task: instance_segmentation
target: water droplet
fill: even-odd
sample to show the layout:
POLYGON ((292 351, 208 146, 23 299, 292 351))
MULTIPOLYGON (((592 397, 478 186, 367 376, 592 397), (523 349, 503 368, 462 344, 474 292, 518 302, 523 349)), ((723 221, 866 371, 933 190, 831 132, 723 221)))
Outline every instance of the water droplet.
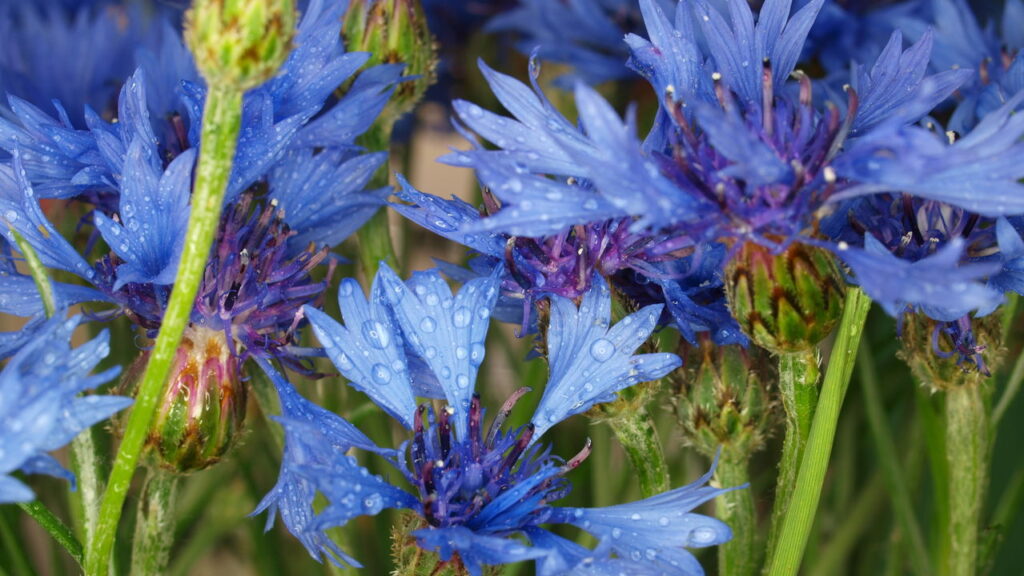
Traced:
POLYGON ((608 339, 600 338, 592 343, 590 349, 590 353, 593 358, 599 362, 605 362, 615 353, 615 347, 608 339))
POLYGON ((426 348, 424 353, 426 357, 426 358, 431 359, 437 356, 437 350, 435 347, 431 346, 426 348))
POLYGON ((659 525, 664 527, 669 525, 671 523, 670 522, 669 518, 665 516, 661 516, 658 521, 659 525))
POLYGON ((470 360, 473 365, 478 366, 482 363, 485 355, 485 347, 480 343, 475 343, 471 345, 470 352, 470 360))
POLYGON ((643 517, 638 513, 633 513, 630 517, 631 520, 636 521, 640 520, 643 517))
POLYGON ((463 374, 461 374, 456 377, 456 383, 459 388, 463 389, 467 388, 469 384, 469 380, 467 376, 463 374))
POLYGON ((470 321, 470 314, 468 310, 463 307, 459 307, 453 314, 452 319, 455 327, 463 328, 469 325, 470 321))
POLYGON ((698 527, 691 532, 689 538, 690 543, 694 546, 706 546, 715 541, 717 537, 717 533, 713 528, 707 527, 698 527))
POLYGON ((372 371, 372 376, 374 381, 380 385, 384 385, 389 383, 392 377, 392 374, 390 369, 382 364, 373 364, 372 371))
POLYGON ((614 528, 611 533, 611 534, 614 539, 618 539, 621 537, 622 533, 621 529, 617 528, 614 528))
POLYGON ((425 303, 429 306, 437 306, 439 302, 439 299, 437 295, 432 293, 426 295, 425 299, 425 303))
POLYGON ((365 338, 373 346, 379 349, 383 349, 387 347, 390 342, 390 331, 387 326, 377 321, 366 321, 363 325, 363 333, 365 338))
POLYGON ((428 316, 423 318, 420 323, 420 329, 424 332, 429 333, 433 333, 436 329, 436 323, 434 319, 428 316))
POLYGON ((467 349, 463 346, 457 346, 456 349, 456 357, 461 360, 466 359, 468 355, 467 349))

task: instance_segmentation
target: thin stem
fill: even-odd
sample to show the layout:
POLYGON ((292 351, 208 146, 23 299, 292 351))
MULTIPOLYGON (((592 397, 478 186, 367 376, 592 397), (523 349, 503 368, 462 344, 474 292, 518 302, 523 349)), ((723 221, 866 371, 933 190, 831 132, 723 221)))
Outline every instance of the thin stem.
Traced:
POLYGON ((174 538, 177 510, 176 501, 179 477, 167 471, 157 468, 153 468, 149 470, 138 509, 133 546, 131 574, 145 576, 165 574, 174 538))
POLYGON ((933 402, 942 398, 930 395, 925 387, 917 386, 915 390, 916 409, 918 414, 928 456, 929 474, 932 485, 932 505, 933 519, 931 525, 930 538, 933 544, 932 557, 932 564, 941 571, 948 563, 949 500, 947 496, 948 492, 949 476, 945 455, 945 434, 944 425, 933 402))
POLYGON ((18 536, 12 528, 10 524, 12 520, 11 516, 5 515, 0 509, 0 550, 5 551, 4 559, 9 561, 14 574, 20 575, 31 576, 36 573, 28 556, 27 549, 24 542, 18 536))
POLYGON ((785 416, 785 432, 782 455, 780 461, 768 541, 766 566, 770 564, 781 525, 789 506, 818 399, 818 382, 820 373, 816 351, 810 350, 804 352, 779 354, 779 393, 782 400, 785 416))
POLYGON ((646 409, 638 408, 632 410, 623 410, 608 421, 616 437, 628 456, 638 477, 638 482, 642 496, 646 498, 667 491, 670 487, 669 476, 659 436, 646 409))
MULTIPOLYGON (((716 502, 716 516, 732 529, 733 537, 730 541, 720 546, 718 552, 720 573, 732 576, 749 576, 754 574, 760 564, 761 549, 757 544, 757 523, 753 492, 749 489, 733 490, 719 496, 716 502)), ((738 486, 749 483, 749 452, 738 450, 732 446, 723 446, 715 476, 718 485, 724 487, 738 486)))
POLYGON ((83 548, 71 529, 40 502, 36 500, 31 502, 19 503, 19 507, 49 533, 54 540, 63 547, 76 562, 81 566, 83 558, 83 548))
POLYGON ((975 576, 977 569, 980 519, 988 480, 989 428, 988 411, 983 397, 985 384, 964 386, 947 390, 945 419, 946 429, 946 457, 949 470, 949 500, 950 504, 949 547, 949 576, 975 576))
POLYGON ((102 502, 95 537, 89 543, 85 568, 88 576, 102 576, 108 573, 110 556, 125 500, 156 408, 184 330, 187 325, 217 230, 240 127, 242 94, 236 90, 211 86, 207 96, 203 119, 200 155, 193 192, 189 223, 178 273, 155 345, 141 380, 102 502))
POLYGON ((1024 382, 1024 354, 1018 355, 1011 372, 1004 390, 1000 397, 992 414, 992 430, 993 436, 1002 418, 1021 389, 1024 382))
MULTIPOLYGON (((385 261, 394 270, 401 273, 391 237, 388 214, 386 207, 380 210, 363 225, 358 231, 360 263, 368 282, 372 282, 381 261, 385 261)), ((388 151, 390 147, 392 124, 385 121, 377 121, 358 141, 370 151, 388 151)), ((386 162, 374 174, 369 185, 372 189, 389 186, 389 166, 386 162)))
POLYGON ((892 434, 887 422, 878 386, 874 358, 868 346, 860 348, 859 358, 860 366, 859 373, 868 422, 885 478, 897 521, 906 536, 910 555, 910 562, 916 573, 925 576, 932 574, 927 550, 920 526, 915 515, 908 485, 898 456, 892 434))
POLYGON ((875 473, 849 508, 849 513, 843 517, 843 521, 839 525, 808 570, 806 574, 839 574, 844 566, 848 566, 850 556, 856 545, 869 528, 876 525, 879 513, 881 513, 886 499, 886 483, 881 473, 875 473))
POLYGON ((32 247, 18 232, 11 228, 10 230, 20 251, 24 257, 27 267, 40 296, 46 317, 52 317, 56 312, 56 303, 53 288, 45 267, 32 247))
POLYGON ((858 288, 850 287, 846 295, 846 303, 829 364, 825 376, 821 393, 797 479, 775 548, 768 573, 773 576, 791 576, 797 574, 814 521, 832 448, 839 415, 851 376, 871 299, 858 288))
POLYGON ((1007 531, 1012 527, 1017 515, 1024 509, 1024 469, 1019 469, 1010 480, 1002 495, 999 499, 982 539, 979 560, 980 574, 986 574, 990 573, 1000 547, 1004 541, 1007 531))

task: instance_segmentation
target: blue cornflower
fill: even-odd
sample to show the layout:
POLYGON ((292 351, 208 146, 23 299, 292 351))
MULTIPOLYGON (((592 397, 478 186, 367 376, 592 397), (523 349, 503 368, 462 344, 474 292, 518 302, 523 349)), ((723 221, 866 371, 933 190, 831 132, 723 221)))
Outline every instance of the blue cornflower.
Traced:
MULTIPOLYGON (((571 76, 592 84, 631 77, 632 73, 624 64, 629 54, 622 40, 624 33, 644 33, 644 23, 637 0, 574 0, 567 2, 552 2, 545 0, 520 0, 518 6, 492 19, 487 26, 488 31, 512 31, 522 36, 516 46, 525 54, 534 54, 545 60, 566 64, 573 68, 571 76)), ((667 9, 671 4, 670 0, 656 0, 667 9)))
MULTIPOLYGON (((236 356, 262 355, 278 357, 295 366, 301 352, 292 347, 302 305, 319 302, 334 263, 327 254, 383 204, 387 190, 363 191, 375 170, 387 159, 385 153, 363 154, 353 141, 373 123, 402 72, 395 66, 375 67, 360 74, 344 97, 335 99, 334 92, 366 62, 368 54, 344 52, 339 35, 344 4, 313 1, 308 5, 298 26, 296 47, 276 77, 245 94, 242 127, 221 226, 199 292, 186 340, 215 338, 236 356), (327 280, 313 280, 312 271, 327 262, 327 280)), ((96 289, 63 290, 69 300, 109 302, 153 336, 159 327, 183 246, 205 90, 178 35, 171 33, 161 47, 140 55, 141 67, 123 83, 118 101, 116 121, 108 121, 90 107, 85 110, 87 130, 77 128, 58 105, 58 120, 28 102, 11 97, 15 121, 0 120, 0 146, 11 154, 10 164, 0 166, 0 216, 32 244, 45 265, 71 272, 96 289), (63 238, 40 210, 39 197, 69 198, 94 210, 84 225, 94 224, 86 255, 97 240, 103 240, 111 252, 89 261, 63 238)), ((13 272, 0 277, 6 285, 24 285, 27 279, 13 272)), ((38 313, 38 299, 14 313, 38 313)))
MULTIPOLYGON (((854 143, 843 162, 836 165, 837 171, 861 182, 843 193, 833 215, 823 223, 823 231, 846 246, 843 256, 867 293, 898 317, 916 308, 945 325, 958 341, 969 339, 971 310, 983 316, 999 306, 1005 293, 1024 291, 1024 269, 1020 263, 1024 246, 1021 222, 1024 169, 1018 160, 1023 152, 1024 118, 1017 111, 1024 100, 1024 91, 985 118, 963 138, 922 127, 888 127, 854 143)), ((961 361, 969 359, 984 371, 979 348, 956 345, 961 361)))
MULTIPOLYGON (((133 69, 136 51, 152 49, 160 43, 165 32, 162 22, 166 13, 173 11, 163 6, 147 6, 152 15, 139 5, 107 0, 84 2, 59 1, 16 2, 0 1, 0 95, 10 94, 49 111, 53 100, 59 100, 76 126, 83 127, 83 111, 87 105, 102 112, 112 112, 119 86, 133 69)), ((1 105, 0 115, 8 115, 1 105)))
MULTIPOLYGON (((708 278, 712 288, 721 290, 721 269, 741 245, 752 243, 782 253, 794 242, 838 248, 819 233, 820 220, 832 210, 831 199, 855 184, 833 167, 843 159, 849 145, 888 123, 899 126, 916 121, 955 90, 970 72, 952 71, 926 76, 932 37, 926 36, 904 51, 900 33, 894 33, 872 67, 854 66, 845 113, 836 105, 815 101, 811 79, 793 70, 822 2, 810 2, 791 16, 787 0, 767 1, 756 20, 744 1, 730 1, 728 19, 705 1, 678 4, 673 23, 656 1, 640 1, 650 39, 629 35, 630 65, 649 81, 662 100, 658 118, 643 143, 636 136, 635 114, 630 110, 624 121, 596 91, 580 83, 575 87, 579 127, 557 112, 536 84, 537 67, 531 69, 532 88, 481 65, 492 90, 513 118, 499 116, 469 102, 455 101, 455 111, 468 127, 499 149, 476 147, 444 157, 448 163, 474 168, 482 184, 500 200, 485 218, 474 218, 470 207, 446 207, 460 222, 445 220, 442 201, 406 198, 424 209, 414 218, 427 227, 463 241, 479 252, 495 257, 495 234, 546 240, 604 227, 623 231, 622 251, 632 256, 626 267, 650 279, 708 278)), ((743 339, 728 313, 701 318, 690 305, 669 308, 688 339, 695 328, 743 339)), ((664 290, 665 301, 671 303, 678 290, 664 290)))
POLYGON ((913 38, 934 30, 936 46, 931 64, 935 70, 968 69, 973 71, 970 81, 964 84, 957 93, 959 101, 948 127, 958 132, 966 132, 1024 88, 1024 4, 1019 0, 1006 0, 998 25, 991 23, 982 27, 966 0, 931 0, 931 17, 903 18, 898 24, 913 38))
POLYGON ((324 530, 365 514, 375 515, 385 508, 406 509, 420 517, 420 527, 411 533, 421 548, 439 553, 442 561, 460 563, 472 574, 481 575, 481 567, 534 559, 540 575, 566 574, 575 568, 582 574, 616 555, 615 563, 640 563, 666 574, 701 574, 701 568, 683 546, 700 547, 728 541, 730 529, 718 521, 689 511, 724 491, 706 486, 710 477, 646 500, 607 508, 558 508, 551 504, 572 488, 566 475, 588 456, 590 445, 566 462, 537 441, 549 428, 634 384, 663 376, 681 364, 672 354, 633 354, 654 329, 661 306, 649 306, 611 326, 611 300, 607 284, 598 276, 578 306, 570 300, 551 295, 547 348, 551 370, 548 384, 529 424, 509 430, 504 425, 515 403, 529 389, 515 391, 485 430, 484 413, 474 384, 486 350, 483 344, 499 290, 499 272, 471 280, 454 295, 437 271, 418 272, 404 283, 388 267, 381 267, 367 300, 355 280, 343 280, 338 294, 345 321, 343 326, 316 309, 305 310, 329 357, 354 388, 362 391, 413 435, 397 450, 378 448, 348 422, 301 399, 284 379, 274 375, 282 400, 286 445, 280 480, 257 510, 280 511, 286 524, 317 559, 326 554, 341 562, 356 564, 325 537, 324 530), (354 447, 381 455, 406 480, 409 491, 371 474, 345 452, 354 447), (546 531, 544 524, 571 524, 590 532, 603 543, 590 551, 546 531), (329 503, 320 515, 312 516, 312 500, 318 490, 329 503), (416 396, 444 399, 446 407, 416 406, 416 396))
POLYGON ((72 479, 72 474, 63 468, 48 452, 61 448, 84 430, 131 404, 131 399, 114 396, 78 396, 82 391, 95 388, 111 380, 120 371, 117 367, 94 375, 89 374, 109 351, 107 331, 76 349, 70 347, 71 335, 80 322, 80 316, 65 320, 56 317, 43 323, 36 323, 25 328, 22 346, 9 360, 0 373, 0 504, 33 500, 34 496, 29 488, 10 474, 17 471, 28 474, 39 473, 72 479))

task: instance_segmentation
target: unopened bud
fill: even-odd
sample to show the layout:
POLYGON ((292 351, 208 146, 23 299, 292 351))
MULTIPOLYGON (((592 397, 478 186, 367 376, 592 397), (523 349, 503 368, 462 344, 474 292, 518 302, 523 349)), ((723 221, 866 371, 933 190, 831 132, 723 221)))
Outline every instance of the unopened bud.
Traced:
POLYGON ((258 86, 274 76, 289 54, 295 29, 296 14, 293 0, 195 0, 191 9, 186 13, 185 40, 194 57, 198 69, 211 86, 233 88, 242 91, 258 86))
POLYGON ((745 242, 727 264, 725 284, 729 307, 744 333, 757 345, 775 353, 790 353, 810 350, 831 333, 841 317, 845 292, 843 279, 831 253, 824 249, 800 244, 793 244, 781 253, 775 254, 767 247, 745 242))
POLYGON ((934 391, 977 385, 983 382, 998 368, 1003 356, 1001 314, 997 312, 981 318, 964 317, 954 322, 936 321, 918 312, 910 312, 903 317, 900 336, 901 347, 899 355, 907 364, 918 381, 934 391))

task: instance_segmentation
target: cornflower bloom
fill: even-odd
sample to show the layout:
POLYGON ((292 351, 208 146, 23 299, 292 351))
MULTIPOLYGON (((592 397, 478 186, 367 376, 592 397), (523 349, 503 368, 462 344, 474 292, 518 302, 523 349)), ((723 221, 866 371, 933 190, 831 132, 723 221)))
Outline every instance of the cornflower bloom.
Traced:
POLYGON ((5 356, 14 352, 0 373, 0 504, 29 501, 34 498, 31 489, 10 474, 17 471, 27 474, 45 474, 74 480, 73 475, 62 467, 48 452, 61 448, 81 432, 131 404, 128 398, 98 395, 80 396, 80 392, 98 387, 116 376, 119 370, 115 368, 93 375, 89 374, 109 351, 108 335, 105 331, 89 342, 72 350, 69 339, 82 318, 76 317, 66 320, 55 318, 26 327, 20 335, 20 345, 13 351, 7 338, 0 346, 5 356))
MULTIPOLYGON (((627 35, 631 64, 663 98, 655 125, 642 143, 638 139, 632 110, 623 122, 603 98, 582 83, 576 86, 579 129, 556 111, 533 80, 533 90, 511 78, 482 67, 494 93, 514 118, 500 116, 467 102, 454 103, 461 121, 499 149, 476 148, 446 156, 447 163, 474 168, 482 184, 501 201, 501 209, 486 218, 471 219, 461 207, 462 226, 452 236, 465 238, 497 233, 538 238, 584 227, 611 226, 628 231, 631 246, 644 245, 672 265, 663 277, 680 278, 706 267, 711 271, 692 275, 721 285, 722 270, 742 252, 771 254, 827 248, 843 256, 849 252, 820 232, 820 221, 834 209, 834 200, 857 183, 833 167, 844 162, 850 145, 885 125, 903 126, 922 117, 951 94, 971 73, 962 69, 925 76, 933 39, 928 34, 904 51, 901 33, 894 33, 872 67, 853 66, 845 107, 814 101, 812 80, 794 69, 822 2, 810 2, 791 16, 789 1, 771 0, 764 5, 756 22, 747 4, 731 0, 728 19, 705 1, 678 4, 673 22, 655 1, 640 2, 650 39, 627 35), (722 254, 708 261, 703 254, 722 254)), ((437 210, 427 210, 417 220, 433 230, 443 229, 437 210)), ((738 334, 733 325, 717 319, 718 333, 738 334)), ((678 313, 675 325, 700 325, 678 313)), ((437 206, 418 196, 411 199, 420 207, 437 206)), ((676 296, 664 290, 663 301, 671 304, 676 296)), ((465 242, 486 255, 484 247, 465 242)))
POLYGON ((961 134, 973 128, 989 114, 994 112, 1024 88, 1024 4, 1019 0, 1006 0, 998 25, 990 23, 983 27, 965 0, 931 0, 929 17, 902 18, 897 24, 907 31, 908 36, 916 38, 934 29, 935 49, 931 64, 934 70, 969 69, 975 71, 971 78, 958 91, 956 109, 947 127, 961 134))
MULTIPOLYGON (((383 205, 387 190, 364 191, 373 173, 386 159, 386 153, 362 154, 354 139, 369 128, 391 94, 402 70, 390 64, 363 71, 341 99, 333 95, 368 60, 368 53, 345 53, 339 36, 344 3, 312 1, 298 24, 296 47, 276 77, 247 93, 243 102, 242 126, 221 224, 179 353, 178 370, 185 379, 199 366, 209 366, 224 386, 238 387, 241 365, 251 356, 273 357, 302 371, 308 351, 294 345, 304 304, 319 304, 333 265, 329 252, 383 205), (313 270, 327 263, 326 280, 315 280, 313 270)), ((140 57, 140 67, 122 85, 115 121, 107 121, 89 107, 84 114, 88 130, 77 129, 58 102, 56 119, 22 99, 9 98, 18 121, 0 120, 0 146, 12 155, 9 163, 0 164, 0 215, 6 222, 4 233, 11 245, 16 230, 34 247, 45 265, 72 273, 93 288, 58 283, 54 289, 62 305, 88 301, 114 304, 114 310, 94 314, 101 319, 121 312, 153 338, 159 329, 183 247, 206 88, 200 82, 179 36, 173 35, 165 45, 140 57), (65 198, 92 210, 81 226, 90 234, 83 254, 62 237, 40 208, 39 198, 65 198), (177 85, 177 99, 162 92, 177 85)), ((27 286, 26 278, 13 273, 0 278, 3 289, 27 286)), ((38 316, 41 308, 36 303, 0 311, 38 316)))
POLYGON ((385 508, 406 509, 419 518, 411 536, 422 549, 439 553, 440 559, 480 576, 482 567, 535 559, 539 575, 599 573, 611 567, 633 573, 702 574, 700 566, 683 547, 704 547, 729 540, 731 530, 719 521, 689 512, 693 508, 725 491, 705 486, 710 474, 692 484, 637 502, 604 508, 559 508, 551 504, 572 489, 566 474, 581 464, 591 450, 589 444, 567 462, 537 442, 548 429, 637 383, 659 378, 681 364, 675 354, 633 354, 655 327, 661 306, 648 306, 612 325, 609 287, 598 276, 578 306, 570 300, 552 295, 546 354, 552 371, 534 416, 525 426, 507 430, 504 423, 526 388, 514 392, 485 431, 484 411, 474 385, 485 351, 483 343, 499 292, 499 272, 469 281, 454 295, 437 271, 419 272, 404 284, 389 268, 381 267, 367 300, 355 280, 343 280, 338 295, 346 324, 341 325, 318 310, 305 310, 329 357, 354 388, 366 394, 413 435, 398 450, 378 447, 349 422, 302 399, 282 377, 275 378, 281 396, 286 445, 279 482, 257 509, 271 511, 268 528, 276 512, 316 559, 324 555, 339 563, 359 564, 328 539, 323 530, 344 524, 358 515, 375 515, 385 508), (410 491, 371 474, 346 453, 352 447, 382 456, 404 479, 410 491), (544 524, 570 524, 586 530, 603 542, 590 551, 546 530, 544 524), (323 512, 314 517, 311 505, 317 490, 329 501, 323 512), (416 405, 416 396, 442 399, 447 406, 416 405))
MULTIPOLYGON (((628 56, 627 46, 622 43, 624 33, 644 33, 644 23, 636 0, 575 0, 568 2, 550 2, 543 0, 519 0, 518 5, 492 19, 486 29, 493 32, 514 32, 522 36, 516 45, 523 54, 533 54, 545 60, 565 64, 572 68, 572 73, 561 80, 578 79, 591 84, 628 78, 634 75, 624 64, 628 56), (566 22, 572 22, 573 26, 566 26, 566 22)), ((670 0, 657 0, 666 10, 671 4, 670 0)))

